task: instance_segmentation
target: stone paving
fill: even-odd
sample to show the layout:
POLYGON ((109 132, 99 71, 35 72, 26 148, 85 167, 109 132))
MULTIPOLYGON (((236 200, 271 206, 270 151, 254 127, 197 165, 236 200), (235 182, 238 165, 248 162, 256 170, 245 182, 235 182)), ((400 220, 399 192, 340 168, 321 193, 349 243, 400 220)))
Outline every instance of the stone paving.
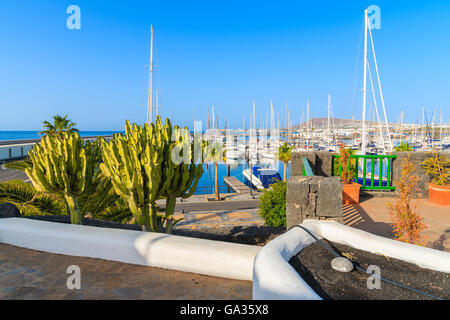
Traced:
MULTIPOLYGON (((348 205, 343 207, 344 224, 356 228, 384 237, 393 238, 393 218, 388 209, 388 203, 395 203, 396 198, 372 198, 370 199, 362 199, 361 203, 357 205, 348 205)), ((422 216, 427 227, 421 234, 425 237, 421 245, 439 250, 450 252, 450 207, 439 206, 432 204, 426 199, 421 199, 417 201, 417 211, 422 216)))
POLYGON ((250 209, 245 211, 233 211, 229 210, 211 211, 206 213, 202 211, 196 212, 189 212, 182 214, 178 214, 174 215, 175 219, 185 218, 174 227, 177 229, 183 228, 192 229, 203 228, 207 227, 213 228, 217 228, 234 226, 263 225, 264 221, 257 214, 258 209, 250 209))
POLYGON ((226 279, 176 271, 89 258, 60 255, 21 248, 5 244, 0 244, 0 300, 11 299, 104 299, 112 300, 119 299, 149 299, 154 300, 159 299, 170 300, 179 299, 196 300, 219 299, 230 300, 251 299, 252 285, 250 281, 243 281, 226 279), (72 273, 67 273, 67 268, 73 264, 80 268, 81 289, 67 289, 67 282, 72 273))
MULTIPOLYGON (((388 238, 394 238, 393 227, 393 218, 388 209, 388 203, 394 203, 396 198, 373 198, 369 199, 362 199, 361 203, 356 205, 343 205, 343 224, 388 238)), ((208 228, 217 228, 240 225, 244 226, 253 225, 260 226, 265 223, 257 214, 258 209, 248 209, 250 210, 228 211, 227 210, 204 212, 191 212, 184 214, 185 220, 179 223, 175 228, 185 229, 208 228)), ((417 210, 423 218, 427 227, 423 232, 424 240, 421 245, 439 250, 450 252, 450 208, 431 204, 427 199, 420 199, 417 203, 417 210)), ((183 217, 183 214, 178 214, 177 217, 183 217)))
POLYGON ((22 171, 5 168, 1 162, 0 164, 0 182, 5 181, 14 180, 18 179, 16 180, 30 181, 27 175, 23 172, 22 171))

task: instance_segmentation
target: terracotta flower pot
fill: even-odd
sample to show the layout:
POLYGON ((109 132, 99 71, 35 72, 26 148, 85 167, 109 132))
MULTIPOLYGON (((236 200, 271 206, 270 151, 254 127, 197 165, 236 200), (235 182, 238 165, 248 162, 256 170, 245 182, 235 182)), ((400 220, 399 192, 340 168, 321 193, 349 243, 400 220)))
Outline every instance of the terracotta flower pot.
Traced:
POLYGON ((428 183, 428 185, 429 201, 434 204, 444 206, 450 206, 450 186, 442 186, 431 183, 428 183))
POLYGON ((342 191, 343 204, 358 204, 359 202, 359 197, 360 189, 361 185, 357 183, 353 182, 349 184, 343 184, 343 193, 342 191))

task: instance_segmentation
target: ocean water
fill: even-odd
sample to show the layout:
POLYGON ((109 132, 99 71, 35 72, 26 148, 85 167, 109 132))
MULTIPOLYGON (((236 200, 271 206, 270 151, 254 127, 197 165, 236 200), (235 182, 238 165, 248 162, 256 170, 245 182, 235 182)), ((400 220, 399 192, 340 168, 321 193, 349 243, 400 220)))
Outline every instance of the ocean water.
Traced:
MULTIPOLYGON (((212 194, 214 191, 214 165, 208 164, 203 164, 204 173, 200 179, 197 189, 195 194, 212 194)), ((220 193, 229 193, 234 192, 228 188, 222 179, 227 175, 227 164, 219 164, 218 169, 219 189, 220 193)), ((242 173, 242 171, 249 167, 245 164, 241 164, 237 165, 232 165, 230 168, 230 176, 234 176, 241 182, 245 183, 245 178, 242 173)), ((283 178, 284 167, 282 162, 279 162, 277 170, 283 178)), ((290 176, 290 162, 287 169, 287 178, 291 177, 290 176)))
MULTIPOLYGON (((40 131, 0 131, 0 141, 11 140, 22 140, 35 139, 39 139, 42 137, 37 133, 40 131)), ((115 133, 123 133, 123 131, 81 131, 79 135, 83 137, 90 136, 107 135, 111 135, 115 133)))

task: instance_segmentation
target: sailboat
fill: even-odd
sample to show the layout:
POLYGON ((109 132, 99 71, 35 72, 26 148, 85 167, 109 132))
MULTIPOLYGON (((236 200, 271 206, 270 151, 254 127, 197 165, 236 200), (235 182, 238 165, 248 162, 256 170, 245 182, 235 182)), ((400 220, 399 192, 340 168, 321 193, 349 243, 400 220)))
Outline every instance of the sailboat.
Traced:
POLYGON ((363 92, 362 115, 361 145, 361 154, 366 154, 367 140, 366 112, 367 96, 367 79, 369 78, 372 94, 374 107, 377 115, 379 132, 382 146, 381 147, 384 154, 388 151, 393 151, 392 142, 386 112, 385 104, 381 84, 373 39, 368 14, 367 8, 364 12, 364 65, 363 92), (387 142, 384 138, 384 133, 378 113, 377 100, 375 94, 375 90, 368 58, 368 44, 369 38, 371 46, 374 65, 376 73, 379 94, 383 110, 385 124, 385 128, 387 132, 387 142))
MULTIPOLYGON (((259 163, 261 154, 259 151, 256 137, 255 112, 255 104, 253 101, 253 115, 250 119, 250 132, 248 154, 249 167, 243 170, 242 173, 246 181, 245 181, 251 188, 262 189, 269 188, 274 183, 281 179, 281 177, 277 170, 270 164, 264 166, 259 163)), ((272 128, 274 129, 273 105, 271 109, 272 119, 272 128)), ((274 158, 275 152, 272 152, 272 156, 269 162, 274 162, 274 158)), ((276 143, 272 142, 271 147, 275 149, 276 143)), ((271 135, 276 131, 272 130, 271 135)), ((272 149, 271 151, 276 151, 272 149)))

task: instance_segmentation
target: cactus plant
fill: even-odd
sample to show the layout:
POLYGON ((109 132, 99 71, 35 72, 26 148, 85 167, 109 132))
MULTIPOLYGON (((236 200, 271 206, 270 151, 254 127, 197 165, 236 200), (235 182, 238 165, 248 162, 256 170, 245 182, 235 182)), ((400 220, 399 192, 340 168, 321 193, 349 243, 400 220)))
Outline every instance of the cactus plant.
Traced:
POLYGON ((117 135, 108 143, 102 142, 102 154, 103 162, 100 166, 101 170, 105 176, 110 177, 116 193, 127 203, 137 223, 141 226, 143 231, 161 232, 166 224, 166 232, 170 232, 173 226, 177 221, 173 221, 173 213, 177 196, 188 197, 194 192, 202 171, 201 167, 194 164, 193 150, 189 140, 189 132, 180 134, 180 127, 173 128, 168 118, 164 125, 159 115, 155 122, 142 126, 135 124, 131 125, 129 121, 126 122, 125 135, 117 135), (158 215, 156 201, 166 197, 166 212, 165 216, 158 215), (173 133, 180 138, 172 140, 173 133))
POLYGON ((182 129, 175 126, 173 134, 173 140, 170 146, 170 161, 165 162, 165 167, 163 179, 166 180, 172 175, 169 187, 165 189, 161 196, 166 198, 165 218, 164 216, 166 233, 170 233, 174 225, 182 219, 174 220, 173 215, 177 197, 187 198, 191 196, 195 191, 199 181, 203 173, 202 163, 198 164, 201 160, 203 148, 197 135, 194 136, 192 143, 190 141, 190 135, 187 128, 182 129))
POLYGON ((142 227, 143 231, 158 231, 157 219, 155 209, 152 205, 157 200, 157 194, 161 180, 161 166, 164 156, 164 151, 169 142, 170 134, 169 129, 172 126, 163 126, 158 118, 156 123, 146 124, 142 127, 135 124, 131 125, 129 121, 126 121, 125 132, 125 136, 119 134, 114 136, 108 144, 103 140, 102 147, 102 156, 103 162, 100 166, 101 171, 105 176, 110 177, 115 191, 128 205, 138 224, 142 227))
POLYGON ((87 184, 91 183, 92 175, 87 171, 98 166, 98 160, 91 154, 85 152, 84 143, 78 133, 63 132, 58 135, 51 136, 49 135, 42 138, 40 143, 35 145, 29 153, 30 159, 32 163, 32 167, 28 167, 25 171, 37 191, 48 193, 54 193, 62 195, 67 205, 68 210, 70 214, 71 223, 76 224, 82 224, 82 213, 78 204, 77 197, 82 194, 87 184))

